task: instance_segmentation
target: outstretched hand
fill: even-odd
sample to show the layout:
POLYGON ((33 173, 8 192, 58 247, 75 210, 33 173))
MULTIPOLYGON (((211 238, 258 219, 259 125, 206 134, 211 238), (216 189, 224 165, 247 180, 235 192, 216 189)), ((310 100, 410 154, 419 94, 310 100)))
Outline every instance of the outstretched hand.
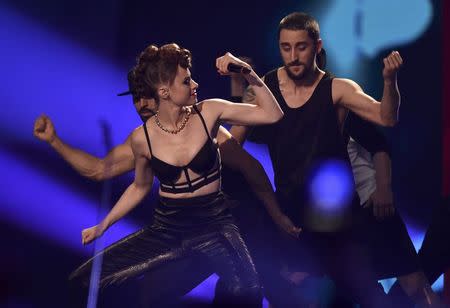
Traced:
POLYGON ((103 235, 104 231, 105 231, 103 227, 102 228, 101 224, 85 229, 82 230, 82 244, 85 245, 90 243, 99 237, 103 235))
POLYGON ((56 132, 53 124, 51 120, 48 116, 44 115, 41 115, 35 120, 33 133, 35 137, 42 141, 49 143, 52 143, 53 141, 56 137, 56 132))

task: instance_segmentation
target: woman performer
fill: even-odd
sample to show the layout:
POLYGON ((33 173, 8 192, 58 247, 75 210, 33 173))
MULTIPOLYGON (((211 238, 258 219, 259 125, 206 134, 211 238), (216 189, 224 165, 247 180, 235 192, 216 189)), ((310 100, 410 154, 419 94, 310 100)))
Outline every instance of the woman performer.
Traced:
MULTIPOLYGON (((101 287, 120 282, 184 258, 203 258, 213 266, 227 287, 226 298, 220 298, 221 304, 230 305, 260 306, 262 297, 257 275, 251 258, 229 211, 226 198, 221 192, 221 169, 220 156, 214 139, 221 121, 243 125, 253 125, 274 123, 283 117, 283 113, 273 95, 249 65, 228 53, 216 60, 217 71, 221 74, 229 74, 228 65, 232 63, 249 69, 250 73, 243 75, 253 87, 261 105, 236 104, 220 99, 210 99, 197 103, 196 92, 198 85, 190 76, 191 53, 175 44, 160 46, 150 45, 141 54, 134 72, 138 87, 134 91, 142 91, 146 97, 155 97, 158 107, 156 114, 133 132, 131 140, 135 161, 135 179, 109 213, 100 224, 82 231, 82 243, 88 244, 100 236, 114 223, 134 208, 152 188, 154 175, 160 180, 159 202, 155 210, 153 223, 139 232, 133 234, 103 250, 103 265, 100 281, 101 287)), ((293 234, 298 234, 299 230, 291 222, 278 208, 267 208, 277 225, 293 234)), ((93 258, 75 271, 70 277, 87 282, 93 258)))

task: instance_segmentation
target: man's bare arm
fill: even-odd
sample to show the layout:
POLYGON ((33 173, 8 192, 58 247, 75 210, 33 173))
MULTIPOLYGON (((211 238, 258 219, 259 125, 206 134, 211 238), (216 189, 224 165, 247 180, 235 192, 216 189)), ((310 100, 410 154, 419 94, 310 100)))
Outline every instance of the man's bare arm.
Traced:
POLYGON ((376 191, 371 196, 370 200, 373 204, 373 209, 374 215, 378 218, 383 218, 394 214, 395 210, 393 202, 393 198, 391 178, 391 160, 387 152, 376 152, 373 157, 373 162, 375 170, 376 191))
POLYGON ((129 136, 124 143, 114 148, 103 158, 99 158, 81 150, 72 147, 61 140, 57 135, 52 122, 47 116, 41 116, 35 121, 34 130, 34 134, 37 138, 50 144, 53 149, 81 175, 97 181, 102 181, 120 175, 133 169, 134 167, 134 159, 129 136))
POLYGON ((398 114, 400 103, 400 94, 397 83, 397 73, 403 63, 403 61, 399 53, 395 51, 383 60, 384 64, 383 74, 384 84, 383 95, 381 101, 377 101, 365 93, 359 85, 352 81, 347 79, 336 78, 333 82, 333 86, 332 93, 334 102, 347 108, 363 118, 380 125, 385 126, 394 126, 398 121, 398 114))

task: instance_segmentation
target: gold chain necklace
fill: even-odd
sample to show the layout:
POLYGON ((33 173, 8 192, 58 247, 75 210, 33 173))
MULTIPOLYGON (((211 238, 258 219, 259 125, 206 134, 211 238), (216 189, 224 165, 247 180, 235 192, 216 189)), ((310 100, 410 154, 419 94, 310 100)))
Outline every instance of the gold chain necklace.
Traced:
POLYGON ((178 128, 174 130, 170 130, 164 127, 159 120, 158 113, 159 115, 159 110, 156 112, 155 117, 155 122, 158 127, 162 130, 168 133, 173 134, 177 134, 182 130, 183 130, 187 123, 187 122, 189 119, 191 112, 190 108, 187 108, 186 114, 181 124, 178 128))

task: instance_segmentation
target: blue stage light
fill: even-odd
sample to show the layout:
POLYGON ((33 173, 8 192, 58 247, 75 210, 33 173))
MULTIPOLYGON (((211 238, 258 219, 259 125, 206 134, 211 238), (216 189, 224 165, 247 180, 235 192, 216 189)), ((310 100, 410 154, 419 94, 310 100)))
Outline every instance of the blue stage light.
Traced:
POLYGON ((353 175, 349 165, 344 162, 336 160, 327 160, 320 164, 311 175, 308 186, 313 206, 320 211, 331 214, 342 211, 345 207, 349 205, 353 195, 354 184, 353 179, 353 175))

